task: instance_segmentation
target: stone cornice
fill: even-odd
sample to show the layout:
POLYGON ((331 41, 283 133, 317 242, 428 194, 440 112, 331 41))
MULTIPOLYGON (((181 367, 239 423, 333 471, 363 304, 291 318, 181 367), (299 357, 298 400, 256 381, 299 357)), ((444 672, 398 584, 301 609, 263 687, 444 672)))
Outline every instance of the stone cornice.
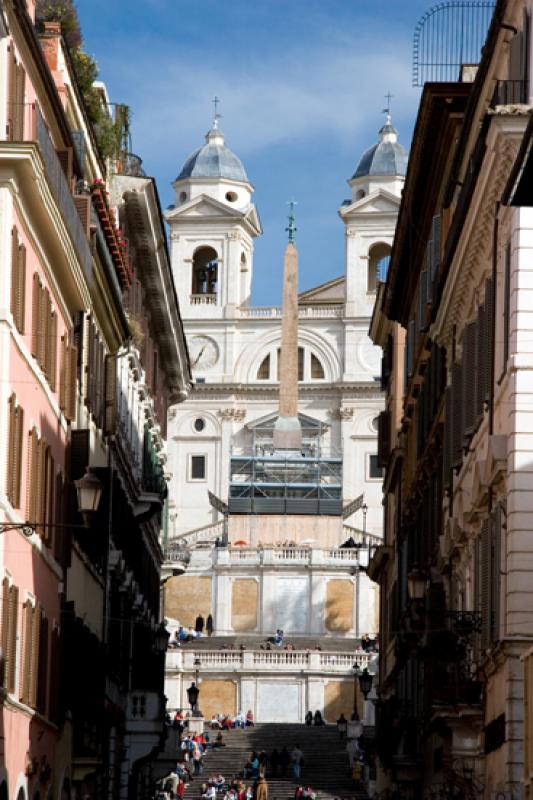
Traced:
POLYGON ((472 309, 477 308, 478 304, 474 295, 488 273, 496 205, 502 194, 529 117, 522 115, 494 115, 487 137, 487 149, 461 234, 443 291, 436 318, 431 330, 431 337, 444 346, 451 338, 454 324, 462 328, 472 309))

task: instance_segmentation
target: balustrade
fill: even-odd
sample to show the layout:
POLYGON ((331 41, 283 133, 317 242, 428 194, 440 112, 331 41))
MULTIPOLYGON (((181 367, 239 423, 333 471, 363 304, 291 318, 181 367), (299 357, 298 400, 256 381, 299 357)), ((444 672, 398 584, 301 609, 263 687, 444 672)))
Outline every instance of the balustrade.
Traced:
POLYGON ((227 669, 242 672, 268 671, 284 667, 302 669, 312 672, 335 672, 352 675, 354 662, 361 669, 367 667, 377 658, 376 654, 371 654, 361 651, 351 653, 335 651, 331 652, 300 650, 270 650, 270 651, 258 650, 233 651, 229 650, 169 650, 167 654, 166 667, 167 671, 188 672, 193 673, 196 669, 195 660, 199 658, 200 664, 199 672, 218 672, 227 669))

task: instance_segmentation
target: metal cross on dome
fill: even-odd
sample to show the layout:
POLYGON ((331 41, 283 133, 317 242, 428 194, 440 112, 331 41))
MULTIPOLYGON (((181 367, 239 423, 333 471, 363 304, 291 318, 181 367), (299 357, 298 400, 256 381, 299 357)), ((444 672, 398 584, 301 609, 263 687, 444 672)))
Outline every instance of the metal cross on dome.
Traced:
POLYGON ((217 129, 219 120, 221 118, 221 114, 218 113, 218 107, 220 102, 221 102, 219 97, 215 95, 215 96, 212 101, 214 108, 215 113, 214 114, 213 125, 213 129, 217 129))
POLYGON ((387 103, 386 107, 383 109, 382 113, 386 113, 389 117, 391 113, 391 100, 392 100, 394 96, 390 93, 390 89, 387 94, 385 96, 387 103))

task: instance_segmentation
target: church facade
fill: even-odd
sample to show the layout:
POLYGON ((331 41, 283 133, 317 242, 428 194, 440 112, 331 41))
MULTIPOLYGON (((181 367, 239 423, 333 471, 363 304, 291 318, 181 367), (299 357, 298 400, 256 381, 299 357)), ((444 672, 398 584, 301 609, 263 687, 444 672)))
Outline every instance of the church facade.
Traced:
MULTIPOLYGON (((210 710, 229 711, 246 705, 266 720, 280 714, 267 704, 272 680, 286 700, 284 715, 301 720, 309 707, 320 708, 330 717, 353 708, 353 660, 358 638, 377 633, 378 612, 376 590, 364 572, 370 546, 380 541, 382 521, 381 472, 377 456, 377 418, 384 405, 380 385, 380 353, 367 336, 378 281, 384 278, 392 243, 408 156, 388 118, 375 145, 364 153, 349 183, 352 196, 339 208, 346 239, 344 273, 298 296, 298 414, 302 431, 301 466, 279 462, 274 469, 273 429, 278 415, 282 309, 250 305, 254 241, 262 232, 250 182, 239 158, 227 148, 216 121, 204 144, 187 159, 174 184, 177 199, 166 215, 170 230, 171 258, 196 386, 186 405, 172 408, 169 417, 169 457, 174 478, 169 493, 169 541, 167 575, 185 570, 179 577, 169 577, 165 590, 165 612, 171 624, 191 625, 198 614, 213 616, 217 640, 246 642, 245 652, 218 654, 203 639, 197 649, 205 675, 203 704, 210 710), (300 655, 263 652, 261 645, 281 626, 300 655), (359 496, 359 508, 347 517, 347 506, 359 496), (314 655, 312 644, 319 642, 328 654, 314 655), (339 548, 349 539, 359 547, 339 548), (226 696, 228 709, 215 707, 226 696)), ((185 688, 190 682, 194 643, 184 652, 172 653, 167 660, 167 691, 171 708, 186 706, 185 688)))

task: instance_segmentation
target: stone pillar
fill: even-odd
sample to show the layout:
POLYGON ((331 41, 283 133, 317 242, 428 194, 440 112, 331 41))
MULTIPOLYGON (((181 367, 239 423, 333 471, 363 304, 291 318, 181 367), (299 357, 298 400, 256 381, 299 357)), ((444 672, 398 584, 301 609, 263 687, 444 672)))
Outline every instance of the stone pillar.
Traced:
POLYGON ((298 417, 298 256, 297 251, 293 243, 289 242, 285 250, 282 319, 282 336, 280 362, 280 385, 279 416, 274 429, 274 449, 279 450, 299 451, 301 447, 301 429, 298 417))

